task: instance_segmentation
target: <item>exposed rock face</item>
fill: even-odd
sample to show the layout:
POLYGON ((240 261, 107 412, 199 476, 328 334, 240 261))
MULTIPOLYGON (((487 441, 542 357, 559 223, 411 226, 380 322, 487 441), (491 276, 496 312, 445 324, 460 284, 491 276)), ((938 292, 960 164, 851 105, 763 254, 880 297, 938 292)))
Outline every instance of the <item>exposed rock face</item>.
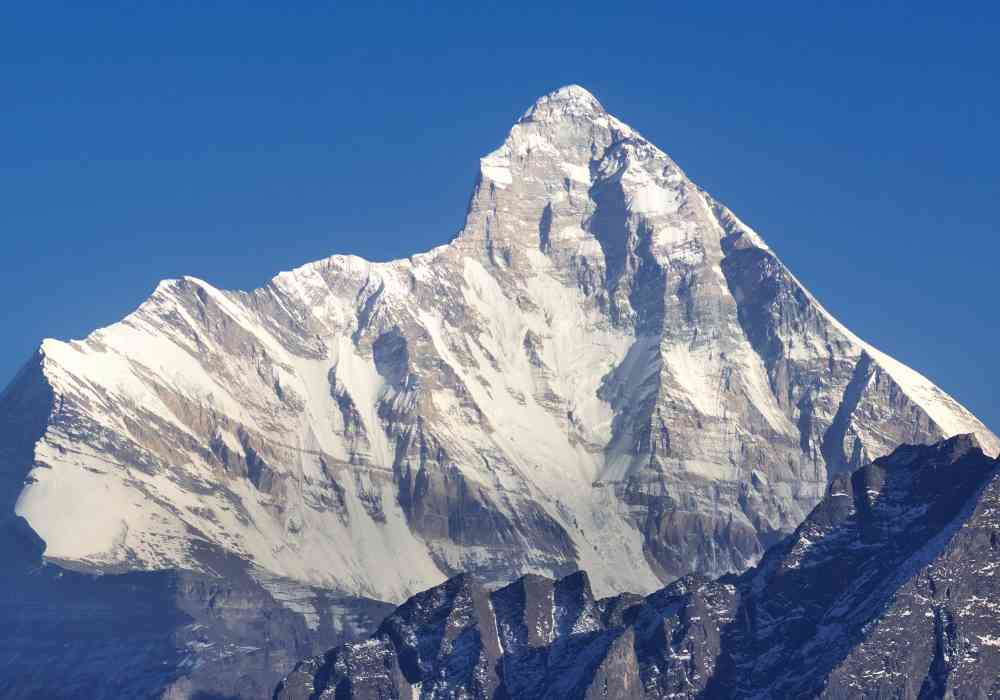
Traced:
POLYGON ((451 243, 405 260, 378 264, 340 255, 282 274, 256 292, 224 292, 192 277, 163 282, 135 313, 79 342, 48 341, 0 399, 3 502, 26 520, 45 542, 47 559, 97 572, 174 568, 212 574, 205 552, 227 552, 250 563, 254 572, 394 602, 460 571, 473 571, 488 581, 507 581, 523 571, 559 575, 585 567, 599 593, 628 588, 647 592, 690 570, 715 575, 756 563, 766 546, 793 529, 819 500, 830 479, 898 446, 974 431, 988 452, 997 452, 998 440, 961 406, 925 379, 862 342, 829 316, 754 232, 690 181, 664 153, 611 115, 586 90, 569 86, 540 99, 482 163, 464 227, 451 243))
POLYGON ((902 447, 889 456, 834 480, 826 496, 794 534, 770 549, 757 569, 713 581, 689 575, 646 597, 627 595, 595 600, 586 575, 580 572, 557 581, 530 575, 492 594, 465 574, 414 597, 395 611, 369 640, 346 645, 300 663, 275 691, 276 700, 411 698, 553 699, 598 698, 980 698, 1000 695, 1000 462, 984 456, 971 436, 961 436, 932 446, 902 447))

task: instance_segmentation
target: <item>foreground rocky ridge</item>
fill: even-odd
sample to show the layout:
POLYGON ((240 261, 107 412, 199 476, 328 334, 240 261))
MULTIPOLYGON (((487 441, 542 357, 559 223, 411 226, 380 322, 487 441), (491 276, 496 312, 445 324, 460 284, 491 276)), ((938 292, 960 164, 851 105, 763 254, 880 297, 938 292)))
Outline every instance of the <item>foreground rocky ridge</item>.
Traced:
POLYGON ((274 694, 277 700, 417 698, 563 698, 705 698, 806 697, 983 698, 1000 694, 1000 462, 986 457, 971 436, 961 436, 929 446, 907 446, 833 481, 824 499, 793 534, 770 549, 756 569, 715 580, 689 575, 646 597, 626 594, 600 599, 594 597, 587 575, 582 571, 556 581, 531 574, 492 593, 472 576, 461 575, 410 599, 388 618, 369 640, 349 644, 300 663, 274 694))
POLYGON ((542 98, 518 121, 501 147, 482 160, 465 225, 453 242, 409 259, 381 264, 339 255, 283 274, 255 292, 224 292, 193 278, 166 281, 129 317, 78 342, 48 341, 0 397, 0 505, 27 521, 45 542, 47 559, 92 572, 181 569, 210 574, 213 559, 231 554, 244 560, 263 586, 273 577, 396 602, 459 571, 474 571, 487 580, 506 580, 512 569, 556 576, 584 567, 599 593, 633 587, 645 593, 690 570, 712 575, 742 570, 805 518, 832 478, 898 446, 974 431, 989 453, 999 449, 995 436, 938 387, 851 335, 812 298, 753 230, 690 181, 670 157, 611 115, 584 89, 570 85, 542 98))

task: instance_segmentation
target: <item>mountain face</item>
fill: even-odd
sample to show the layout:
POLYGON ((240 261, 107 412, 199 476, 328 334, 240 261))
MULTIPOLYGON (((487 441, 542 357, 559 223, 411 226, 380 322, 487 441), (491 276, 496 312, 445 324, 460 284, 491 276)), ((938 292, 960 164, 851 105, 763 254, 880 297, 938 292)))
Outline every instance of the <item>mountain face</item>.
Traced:
POLYGON ((627 594, 597 600, 583 571, 557 581, 531 574, 491 593, 471 576, 461 575, 410 599, 387 618, 370 640, 349 644, 300 663, 275 691, 277 700, 416 698, 524 699, 797 698, 983 698, 1000 696, 1000 578, 1000 461, 986 457, 971 436, 961 436, 930 446, 906 446, 850 474, 837 475, 821 503, 791 536, 771 548, 755 570, 714 580, 689 575, 646 597, 627 594))
POLYGON ((556 576, 584 567, 598 592, 628 589, 648 592, 691 570, 710 575, 743 570, 804 519, 834 478, 903 443, 926 443, 959 433, 975 433, 987 452, 997 453, 1000 442, 972 415, 929 381, 861 341, 825 312, 753 230, 690 181, 667 155, 603 109, 590 93, 572 85, 542 98, 516 123, 502 146, 482 160, 464 227, 450 243, 405 260, 380 263, 339 255, 281 274, 256 292, 230 292, 193 278, 164 281, 133 314, 79 342, 47 341, 0 398, 0 501, 5 513, 23 517, 44 543, 46 561, 89 574, 172 569, 215 575, 213 560, 236 556, 265 590, 276 579, 395 602, 463 570, 498 583, 525 571, 556 576))

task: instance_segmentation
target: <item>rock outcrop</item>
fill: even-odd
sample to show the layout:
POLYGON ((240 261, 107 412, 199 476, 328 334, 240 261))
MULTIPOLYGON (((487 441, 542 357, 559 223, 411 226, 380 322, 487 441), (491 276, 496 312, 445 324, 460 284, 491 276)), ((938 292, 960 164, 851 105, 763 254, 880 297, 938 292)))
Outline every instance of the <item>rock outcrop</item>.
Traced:
POLYGON ((465 574, 407 600, 367 641, 351 643, 300 663, 275 691, 276 700, 408 698, 528 699, 641 698, 983 698, 1000 694, 1000 461, 986 457, 971 436, 961 436, 930 446, 905 446, 869 465, 834 479, 825 498, 793 534, 770 549, 756 569, 712 581, 697 575, 684 577, 647 597, 625 594, 597 600, 583 572, 555 581, 530 574, 492 593, 465 574))

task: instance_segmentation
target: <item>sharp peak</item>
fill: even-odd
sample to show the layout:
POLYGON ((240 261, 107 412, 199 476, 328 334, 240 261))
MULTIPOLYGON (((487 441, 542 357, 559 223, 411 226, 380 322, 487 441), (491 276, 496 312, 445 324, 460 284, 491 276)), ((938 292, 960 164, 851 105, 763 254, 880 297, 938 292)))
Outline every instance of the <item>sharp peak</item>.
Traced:
POLYGON ((594 95, 584 88, 576 84, 570 84, 559 88, 537 99, 533 105, 523 115, 521 121, 539 121, 549 118, 570 115, 587 116, 597 116, 606 114, 604 108, 594 95))
POLYGON ((544 100, 567 101, 587 101, 594 103, 600 104, 594 95, 585 88, 578 84, 567 84, 556 89, 539 98, 539 101, 544 100))

